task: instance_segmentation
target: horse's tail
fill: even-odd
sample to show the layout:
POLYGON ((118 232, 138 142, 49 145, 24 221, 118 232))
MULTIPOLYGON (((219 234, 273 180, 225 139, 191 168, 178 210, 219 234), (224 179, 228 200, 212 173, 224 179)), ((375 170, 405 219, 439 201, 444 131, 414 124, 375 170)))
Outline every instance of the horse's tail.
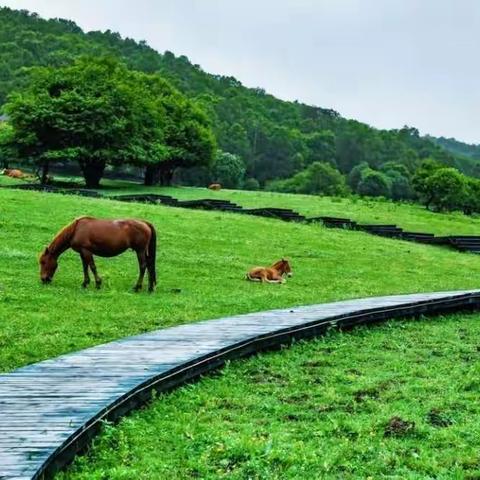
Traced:
POLYGON ((156 274, 156 253, 157 237, 155 227, 150 222, 144 222, 149 226, 151 233, 151 237, 147 249, 147 266, 149 277, 149 286, 151 290, 157 284, 156 274))

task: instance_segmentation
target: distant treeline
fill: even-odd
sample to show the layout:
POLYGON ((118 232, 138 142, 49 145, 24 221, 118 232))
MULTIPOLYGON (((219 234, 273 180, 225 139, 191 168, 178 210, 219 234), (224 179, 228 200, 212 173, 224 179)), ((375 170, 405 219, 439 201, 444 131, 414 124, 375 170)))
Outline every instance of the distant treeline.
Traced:
POLYGON ((412 180, 423 161, 428 159, 445 167, 455 168, 467 175, 480 177, 479 158, 450 142, 420 136, 415 128, 406 127, 396 130, 378 130, 358 121, 345 119, 335 111, 295 102, 282 101, 260 89, 245 88, 236 78, 209 74, 183 56, 177 57, 171 52, 159 53, 143 42, 137 42, 110 31, 85 33, 72 21, 56 19, 44 20, 28 12, 0 8, 0 104, 5 103, 9 94, 27 85, 32 76, 22 67, 65 67, 81 56, 117 58, 131 70, 156 75, 190 101, 201 117, 206 118, 216 142, 218 153, 212 155, 213 161, 181 162, 162 181, 170 181, 173 173, 176 181, 193 184, 204 184, 210 181, 219 181, 230 187, 245 188, 269 188, 286 191, 306 191, 310 193, 339 194, 351 191, 364 195, 381 195, 398 199, 409 199, 416 196, 412 180))

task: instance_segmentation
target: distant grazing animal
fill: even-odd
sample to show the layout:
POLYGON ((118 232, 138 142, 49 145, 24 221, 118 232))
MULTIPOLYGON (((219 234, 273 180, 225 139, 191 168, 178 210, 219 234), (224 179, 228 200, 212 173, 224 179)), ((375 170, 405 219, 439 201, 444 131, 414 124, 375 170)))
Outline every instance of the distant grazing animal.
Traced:
POLYGON ((17 169, 4 169, 2 174, 12 178, 18 178, 20 179, 26 177, 26 176, 21 170, 17 169))
POLYGON ((221 190, 222 186, 221 184, 217 183, 213 183, 208 186, 208 189, 217 191, 221 190))
POLYGON ((290 265, 288 261, 284 259, 282 259, 273 264, 271 267, 255 267, 250 270, 246 275, 246 279, 251 281, 273 283, 285 283, 285 276, 291 277, 292 273, 290 265))
POLYGON ((100 288, 102 280, 97 273, 93 255, 104 257, 111 257, 119 255, 128 249, 134 250, 137 255, 140 273, 134 291, 138 291, 142 288, 145 271, 148 269, 149 291, 153 291, 156 284, 156 231, 153 225, 149 222, 132 219, 120 220, 105 220, 86 216, 76 219, 60 231, 40 256, 40 278, 43 283, 51 283, 58 264, 58 257, 68 249, 71 248, 80 254, 83 266, 84 280, 82 286, 87 287, 90 282, 88 268, 90 268, 95 278, 96 287, 100 288))

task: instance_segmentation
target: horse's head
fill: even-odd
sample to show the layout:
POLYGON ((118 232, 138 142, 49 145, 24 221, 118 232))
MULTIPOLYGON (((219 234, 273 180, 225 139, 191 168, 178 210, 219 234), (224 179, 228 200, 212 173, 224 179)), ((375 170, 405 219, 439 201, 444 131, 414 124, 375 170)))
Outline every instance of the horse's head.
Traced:
POLYGON ((52 280, 58 265, 57 258, 50 252, 48 246, 44 251, 40 257, 39 261, 40 265, 40 278, 43 283, 50 283, 52 280))
POLYGON ((281 260, 276 263, 275 263, 273 267, 283 276, 284 275, 288 275, 286 276, 291 277, 293 275, 289 261, 285 259, 281 259, 281 260))

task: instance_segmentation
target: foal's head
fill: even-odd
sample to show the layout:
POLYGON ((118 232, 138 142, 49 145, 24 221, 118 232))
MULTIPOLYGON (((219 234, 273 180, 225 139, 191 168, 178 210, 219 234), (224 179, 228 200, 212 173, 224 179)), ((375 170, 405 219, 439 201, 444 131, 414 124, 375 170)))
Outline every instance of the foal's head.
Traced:
POLYGON ((48 246, 44 251, 40 257, 39 261, 40 265, 40 278, 43 283, 50 283, 52 280, 58 265, 57 258, 50 252, 48 246))
POLYGON ((284 259, 279 260, 281 261, 276 262, 273 266, 279 273, 281 276, 286 275, 289 277, 291 277, 293 273, 292 272, 291 267, 288 260, 284 259))

